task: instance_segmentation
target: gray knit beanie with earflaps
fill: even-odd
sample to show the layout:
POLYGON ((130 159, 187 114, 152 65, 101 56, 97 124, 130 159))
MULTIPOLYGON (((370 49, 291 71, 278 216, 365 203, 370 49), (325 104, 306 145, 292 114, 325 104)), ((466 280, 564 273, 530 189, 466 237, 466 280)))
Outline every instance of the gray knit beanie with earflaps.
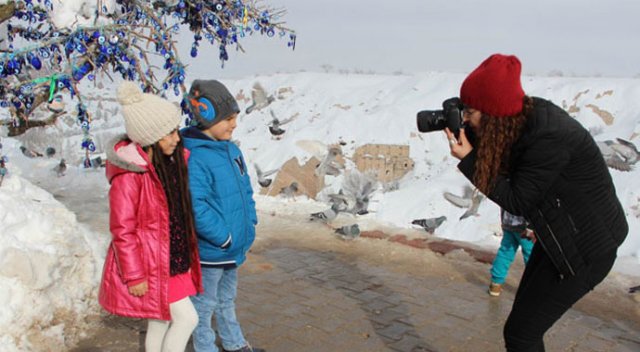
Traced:
POLYGON ((240 112, 238 104, 236 100, 226 87, 220 82, 216 80, 195 80, 192 84, 189 93, 189 101, 194 117, 194 124, 199 129, 204 130, 227 118, 232 114, 240 112))
POLYGON ((125 81, 119 87, 117 93, 118 100, 122 107, 125 123, 126 133, 130 139, 144 147, 154 144, 179 126, 182 119, 180 109, 174 104, 165 99, 155 95, 143 92, 136 83, 129 81, 125 81))

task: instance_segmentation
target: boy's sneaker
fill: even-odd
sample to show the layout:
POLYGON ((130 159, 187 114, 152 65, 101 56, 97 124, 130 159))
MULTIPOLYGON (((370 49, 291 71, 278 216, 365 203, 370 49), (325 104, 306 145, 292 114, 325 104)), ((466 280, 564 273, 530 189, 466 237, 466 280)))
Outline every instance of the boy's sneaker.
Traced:
POLYGON ((489 287, 488 293, 492 296, 496 297, 499 296, 500 296, 502 289, 502 285, 500 284, 494 283, 492 282, 489 287))
POLYGON ((255 348, 249 345, 248 345, 236 350, 227 350, 223 349, 223 352, 266 352, 266 350, 265 349, 255 348))

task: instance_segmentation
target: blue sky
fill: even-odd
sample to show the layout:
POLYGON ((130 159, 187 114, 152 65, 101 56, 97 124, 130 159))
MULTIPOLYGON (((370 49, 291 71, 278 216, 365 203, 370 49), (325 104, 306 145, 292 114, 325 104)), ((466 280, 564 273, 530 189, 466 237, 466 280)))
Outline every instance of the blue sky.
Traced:
MULTIPOLYGON (((469 72, 485 58, 495 52, 517 55, 522 60, 524 73, 546 75, 553 71, 568 75, 627 77, 634 77, 640 75, 640 2, 632 0, 559 0, 524 0, 405 0, 383 1, 347 0, 265 0, 265 4, 287 9, 284 21, 299 34, 296 50, 291 52, 284 40, 255 37, 243 42, 246 53, 231 53, 231 60, 221 70, 214 48, 209 48, 211 55, 202 56, 195 62, 200 67, 210 67, 214 75, 221 78, 304 70, 321 71, 321 65, 328 64, 337 69, 356 69, 390 73, 395 71, 412 72, 437 71, 469 72)), ((187 37, 182 45, 190 46, 187 37)))

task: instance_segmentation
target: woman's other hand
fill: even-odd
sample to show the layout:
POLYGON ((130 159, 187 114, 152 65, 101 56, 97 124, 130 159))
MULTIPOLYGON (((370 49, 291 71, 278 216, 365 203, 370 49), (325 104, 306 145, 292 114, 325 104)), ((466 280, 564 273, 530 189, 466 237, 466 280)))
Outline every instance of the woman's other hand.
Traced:
POLYGON ((447 128, 445 128, 445 133, 449 142, 451 151, 451 155, 461 160, 473 150, 471 143, 467 139, 464 128, 460 129, 459 139, 457 140, 452 132, 447 128))

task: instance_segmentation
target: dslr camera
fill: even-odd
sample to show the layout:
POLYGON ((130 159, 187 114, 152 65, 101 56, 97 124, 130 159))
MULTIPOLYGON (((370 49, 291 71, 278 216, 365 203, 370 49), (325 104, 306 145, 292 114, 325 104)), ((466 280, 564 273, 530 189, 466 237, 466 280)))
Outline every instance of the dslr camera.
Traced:
POLYGON ((460 129, 463 128, 463 112, 464 108, 461 100, 457 97, 453 97, 442 101, 443 110, 425 110, 417 113, 417 125, 418 131, 423 133, 442 130, 448 128, 458 139, 460 129))

